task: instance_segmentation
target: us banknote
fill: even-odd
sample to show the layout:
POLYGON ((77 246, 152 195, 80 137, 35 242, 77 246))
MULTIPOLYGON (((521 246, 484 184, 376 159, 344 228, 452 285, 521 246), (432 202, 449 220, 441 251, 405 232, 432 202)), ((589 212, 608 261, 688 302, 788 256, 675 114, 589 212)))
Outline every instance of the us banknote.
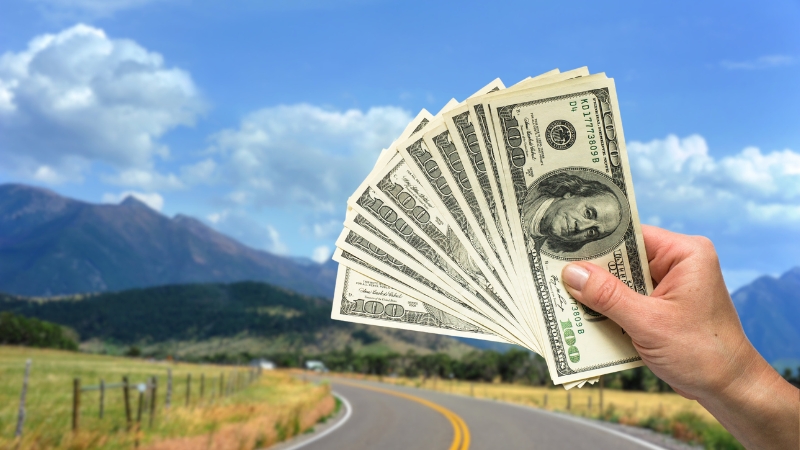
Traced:
POLYGON ((641 365, 641 360, 623 329, 570 297, 560 278, 563 267, 572 260, 587 260, 606 268, 631 288, 646 295, 652 289, 628 166, 614 83, 603 74, 590 75, 586 67, 567 72, 552 71, 505 88, 498 78, 461 104, 452 99, 435 117, 423 110, 388 149, 381 153, 375 166, 348 201, 348 211, 334 257, 340 264, 332 318, 407 329, 514 342, 546 357, 552 380, 568 389, 596 382, 599 375, 641 365))
MULTIPOLYGON (((515 330, 497 314, 485 314, 475 308, 462 296, 441 287, 442 283, 422 265, 415 260, 389 238, 358 214, 348 214, 350 221, 346 223, 351 227, 344 229, 336 244, 338 248, 356 257, 424 295, 428 303, 448 313, 480 326, 514 343, 523 343, 515 337, 515 330)), ((380 274, 373 274, 374 278, 386 284, 390 284, 392 280, 383 278, 380 274)))
POLYGON ((579 303, 567 293, 560 278, 563 267, 571 261, 587 260, 607 269, 637 292, 649 294, 652 287, 631 181, 614 82, 604 77, 588 77, 563 82, 492 99, 487 105, 497 143, 499 160, 504 175, 501 188, 508 199, 507 210, 513 239, 518 245, 518 275, 538 297, 533 304, 544 333, 544 352, 553 380, 561 384, 642 365, 641 359, 624 331, 612 321, 579 303))
POLYGON ((508 342, 482 327, 448 313, 420 299, 426 296, 351 254, 338 249, 335 259, 343 262, 339 265, 333 301, 332 318, 357 323, 381 326, 453 336, 474 338, 499 342, 508 342), (374 278, 381 277, 390 283, 380 282, 374 278))

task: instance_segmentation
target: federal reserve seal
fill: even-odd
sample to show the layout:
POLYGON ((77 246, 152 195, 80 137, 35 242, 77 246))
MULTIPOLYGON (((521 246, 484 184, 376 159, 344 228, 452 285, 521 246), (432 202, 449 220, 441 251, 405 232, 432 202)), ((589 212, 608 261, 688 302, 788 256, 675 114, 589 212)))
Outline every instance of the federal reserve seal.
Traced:
POLYGON ((576 131, 573 125, 569 122, 565 120, 556 120, 549 124, 546 130, 545 135, 547 143, 554 149, 559 150, 565 150, 571 147, 576 142, 576 131))

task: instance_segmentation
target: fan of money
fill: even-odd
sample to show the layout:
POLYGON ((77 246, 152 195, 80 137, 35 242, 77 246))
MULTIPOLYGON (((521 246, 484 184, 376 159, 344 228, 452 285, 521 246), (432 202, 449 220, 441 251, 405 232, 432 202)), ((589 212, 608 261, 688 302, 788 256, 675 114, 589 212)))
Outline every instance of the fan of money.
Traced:
POLYGON ((524 80, 507 89, 498 78, 461 103, 452 99, 435 117, 423 109, 389 148, 382 151, 373 169, 349 200, 346 217, 333 259, 339 263, 332 318, 358 323, 517 344, 545 357, 553 383, 569 388, 595 382, 600 375, 640 366, 642 362, 627 334, 617 324, 573 299, 562 284, 561 271, 570 261, 589 261, 607 269, 631 288, 646 295, 653 290, 633 191, 614 81, 603 74, 590 75, 586 68, 563 72, 556 70, 524 80))

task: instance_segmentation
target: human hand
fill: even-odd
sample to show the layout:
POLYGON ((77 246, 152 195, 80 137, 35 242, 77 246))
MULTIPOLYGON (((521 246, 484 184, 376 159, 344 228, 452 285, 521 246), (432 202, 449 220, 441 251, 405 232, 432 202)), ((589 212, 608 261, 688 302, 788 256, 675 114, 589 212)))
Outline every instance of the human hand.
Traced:
MULTIPOLYGON (((723 279, 715 249, 708 238, 682 235, 650 226, 643 226, 645 245, 655 288, 651 296, 643 296, 630 289, 605 269, 586 262, 572 263, 565 267, 562 276, 570 293, 575 299, 619 324, 630 336, 645 364, 658 376, 684 397, 697 400, 748 447, 763 448, 762 435, 768 430, 775 430, 775 420, 757 430, 753 424, 762 422, 768 412, 760 410, 762 420, 743 414, 754 410, 775 407, 760 403, 778 392, 788 394, 792 402, 786 412, 797 414, 799 399, 797 391, 777 374, 758 353, 746 337, 723 279)), ((796 415, 790 417, 793 429, 797 428, 796 415)), ((797 442, 798 431, 794 430, 794 446, 797 442)), ((783 436, 789 428, 783 428, 783 436)))

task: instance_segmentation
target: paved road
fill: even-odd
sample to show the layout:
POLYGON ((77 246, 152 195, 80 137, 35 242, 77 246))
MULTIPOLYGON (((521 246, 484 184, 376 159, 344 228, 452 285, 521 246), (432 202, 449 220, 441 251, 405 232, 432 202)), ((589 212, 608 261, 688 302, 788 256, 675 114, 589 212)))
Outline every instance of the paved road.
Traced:
POLYGON ((369 382, 331 378, 333 389, 347 399, 352 406, 352 413, 348 420, 335 430, 316 441, 303 446, 302 450, 371 449, 399 450, 420 449, 464 450, 499 449, 514 449, 595 450, 604 449, 635 450, 660 448, 607 429, 600 425, 558 414, 497 402, 369 382))

